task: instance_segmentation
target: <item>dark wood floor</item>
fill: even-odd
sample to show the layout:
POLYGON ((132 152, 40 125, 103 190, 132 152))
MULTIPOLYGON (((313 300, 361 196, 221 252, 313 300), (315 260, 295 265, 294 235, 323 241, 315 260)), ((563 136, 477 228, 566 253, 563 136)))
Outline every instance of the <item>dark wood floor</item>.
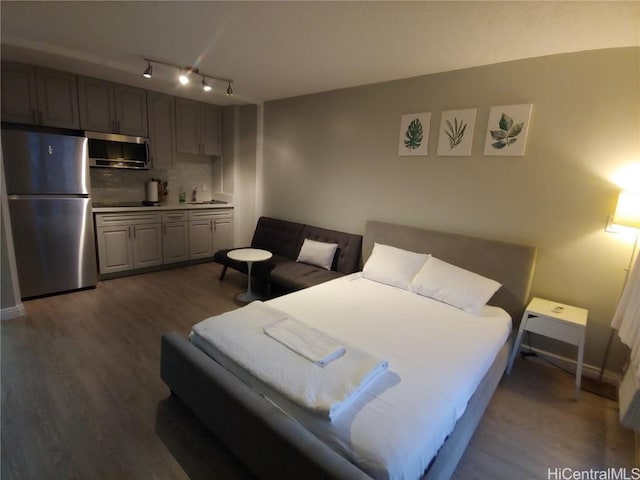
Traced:
MULTIPOLYGON (((171 329, 187 335, 191 325, 207 317, 237 307, 234 296, 245 288, 246 276, 230 271, 223 283, 218 281, 220 267, 212 263, 101 282, 96 289, 25 302, 27 317, 1 322, 1 476, 3 480, 48 479, 244 479, 254 478, 216 438, 207 432, 182 404, 170 395, 159 377, 160 334, 171 329)), ((617 403, 584 391, 580 402, 573 401, 573 379, 568 374, 539 362, 518 359, 511 375, 503 379, 453 478, 458 479, 547 479, 547 468, 602 469, 608 467, 633 467, 634 458, 634 435, 618 425, 617 403)))

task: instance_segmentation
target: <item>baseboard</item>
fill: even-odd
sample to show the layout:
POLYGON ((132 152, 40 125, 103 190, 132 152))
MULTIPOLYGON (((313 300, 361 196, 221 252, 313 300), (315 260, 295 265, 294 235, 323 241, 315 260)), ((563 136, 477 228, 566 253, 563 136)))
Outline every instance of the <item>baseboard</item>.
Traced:
POLYGON ((27 315, 23 303, 18 303, 20 304, 10 307, 4 308, 0 310, 0 320, 7 320, 24 316, 27 315))
MULTIPOLYGON (((564 369, 569 371, 575 375, 577 367, 577 360, 561 356, 538 348, 532 347, 530 350, 528 346, 522 351, 527 352, 531 350, 539 356, 564 369)), ((622 372, 616 372, 609 370, 605 370, 602 377, 602 381, 606 383, 618 386, 622 380, 623 376, 622 372)), ((583 363, 582 372, 582 376, 597 380, 599 379, 601 367, 583 363)))

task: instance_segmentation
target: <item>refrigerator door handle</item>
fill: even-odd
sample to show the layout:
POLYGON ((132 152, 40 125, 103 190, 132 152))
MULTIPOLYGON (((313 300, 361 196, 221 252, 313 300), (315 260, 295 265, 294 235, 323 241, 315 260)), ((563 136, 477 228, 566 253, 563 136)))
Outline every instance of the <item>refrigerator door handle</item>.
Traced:
POLYGON ((29 195, 11 194, 6 197, 10 200, 45 200, 70 199, 88 199, 92 197, 88 194, 56 194, 34 195, 29 195))

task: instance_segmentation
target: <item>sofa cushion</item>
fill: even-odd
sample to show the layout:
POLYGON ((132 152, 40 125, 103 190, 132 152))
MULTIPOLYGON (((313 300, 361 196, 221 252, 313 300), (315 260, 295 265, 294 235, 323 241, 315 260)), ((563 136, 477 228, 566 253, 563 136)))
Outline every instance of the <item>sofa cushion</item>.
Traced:
POLYGON ((335 271, 328 270, 315 266, 299 262, 291 261, 278 263, 271 271, 270 276, 272 284, 276 285, 285 290, 297 290, 309 287, 343 276, 343 274, 335 271))
POLYGON ((304 225, 298 223, 267 217, 260 217, 257 224, 251 244, 251 247, 264 249, 269 251, 275 255, 280 255, 292 259, 296 259, 302 243, 300 240, 304 225))

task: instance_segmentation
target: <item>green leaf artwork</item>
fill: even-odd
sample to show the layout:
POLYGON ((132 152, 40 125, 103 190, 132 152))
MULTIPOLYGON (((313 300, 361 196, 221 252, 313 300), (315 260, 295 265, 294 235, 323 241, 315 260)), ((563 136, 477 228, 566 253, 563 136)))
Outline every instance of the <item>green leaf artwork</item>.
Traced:
POLYGON ((443 129, 447 135, 449 139, 450 150, 454 149, 457 146, 462 142, 467 125, 466 123, 461 120, 458 124, 458 118, 454 116, 454 121, 453 125, 449 120, 446 120, 447 128, 443 129))
POLYGON ((503 112, 498 123, 500 130, 491 130, 490 133, 493 139, 496 140, 492 145, 495 149, 502 149, 507 146, 511 145, 517 141, 517 137, 522 131, 525 123, 518 123, 514 125, 514 122, 512 118, 504 113, 503 112))
POLYGON ((413 150, 418 148, 422 144, 423 138, 423 129, 422 124, 418 118, 415 118, 409 125, 405 134, 404 144, 406 148, 413 150))

